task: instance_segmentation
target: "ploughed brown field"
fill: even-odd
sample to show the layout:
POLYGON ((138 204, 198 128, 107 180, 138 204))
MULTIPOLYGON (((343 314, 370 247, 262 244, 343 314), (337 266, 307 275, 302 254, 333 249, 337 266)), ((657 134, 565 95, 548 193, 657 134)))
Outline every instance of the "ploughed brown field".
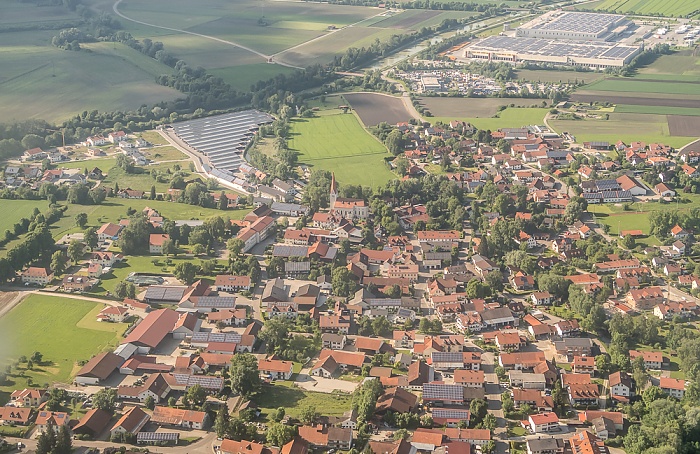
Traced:
POLYGON ((382 122, 386 122, 394 125, 400 122, 408 122, 412 117, 401 99, 396 97, 386 95, 370 93, 353 93, 343 95, 351 106, 357 113, 365 126, 374 126, 382 122))
POLYGON ((688 97, 682 98, 671 97, 664 95, 666 97, 638 96, 624 96, 597 94, 583 94, 575 93, 570 96, 571 101, 588 103, 589 102, 607 102, 613 104, 642 105, 649 106, 680 107, 697 108, 700 102, 697 98, 688 99, 688 97))
POLYGON ((673 136, 690 137, 696 137, 700 135, 700 117, 696 116, 676 115, 668 115, 667 120, 670 134, 673 136))

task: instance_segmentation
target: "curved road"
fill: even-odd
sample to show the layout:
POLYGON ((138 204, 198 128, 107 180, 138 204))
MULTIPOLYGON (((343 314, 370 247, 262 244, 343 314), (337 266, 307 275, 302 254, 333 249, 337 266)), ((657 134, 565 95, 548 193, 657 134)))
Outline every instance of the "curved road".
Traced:
POLYGON ((128 21, 155 28, 187 34, 215 41, 242 49, 259 56, 269 62, 296 69, 305 69, 300 67, 292 65, 279 61, 273 61, 272 56, 266 55, 253 49, 234 42, 215 37, 194 32, 170 27, 162 26, 146 22, 131 18, 125 15, 118 10, 118 7, 122 0, 117 0, 113 5, 113 11, 120 17, 128 21))

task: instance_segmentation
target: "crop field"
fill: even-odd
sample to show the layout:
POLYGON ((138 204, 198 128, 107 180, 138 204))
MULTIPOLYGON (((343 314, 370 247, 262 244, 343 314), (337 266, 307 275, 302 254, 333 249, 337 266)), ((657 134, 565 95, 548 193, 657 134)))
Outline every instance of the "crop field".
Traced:
POLYGON ((58 6, 37 6, 32 3, 5 1, 2 7, 2 15, 0 15, 0 28, 7 25, 18 26, 18 25, 34 23, 61 23, 79 20, 78 14, 58 6))
POLYGON ((453 117, 457 118, 466 117, 472 117, 476 118, 487 117, 492 117, 498 112, 498 108, 502 106, 509 106, 513 104, 518 107, 528 107, 539 104, 536 99, 506 98, 461 98, 439 97, 421 97, 420 103, 429 110, 435 117, 453 117))
POLYGON ((401 98, 372 93, 358 93, 354 94, 347 94, 343 96, 357 113, 362 121, 367 126, 373 126, 383 122, 396 125, 396 123, 409 121, 412 117, 401 98))
POLYGON ((391 28, 396 28, 400 29, 411 28, 424 21, 427 21, 440 14, 440 12, 435 10, 408 10, 406 11, 395 15, 373 24, 372 27, 391 28))
POLYGON ((30 118, 40 118, 49 121, 60 121, 86 109, 95 109, 105 111, 135 109, 142 105, 175 99, 182 96, 177 90, 155 84, 155 76, 170 72, 171 68, 120 44, 98 43, 87 45, 93 52, 71 52, 52 47, 50 41, 53 31, 3 33, 3 40, 0 44, 0 105, 4 106, 0 111, 0 123, 30 118))
POLYGON ((660 56, 652 63, 644 67, 638 69, 637 74, 633 77, 646 78, 655 75, 670 75, 675 77, 682 76, 694 77, 696 81, 700 81, 700 59, 692 55, 691 51, 680 51, 670 55, 664 55, 660 56))
POLYGON ((494 131, 502 128, 506 128, 510 127, 517 128, 529 125, 539 125, 543 124, 543 119, 550 109, 542 108, 519 108, 508 108, 498 113, 498 117, 482 117, 482 118, 463 116, 457 117, 441 117, 437 116, 429 118, 432 121, 440 121, 447 123, 453 120, 459 120, 469 122, 477 128, 494 131))
POLYGON ((668 116, 669 131, 671 135, 678 136, 700 136, 700 114, 696 110, 695 115, 672 115, 668 116))
POLYGON ((103 304, 69 298, 35 294, 28 297, 0 320, 0 364, 7 364, 23 355, 29 357, 36 351, 43 353, 43 363, 35 366, 33 370, 24 370, 24 377, 12 373, 4 387, 0 388, 0 401, 6 400, 8 390, 26 386, 26 379, 30 378, 37 384, 60 382, 67 383, 77 370, 76 361, 88 360, 94 355, 106 349, 115 347, 126 328, 126 324, 99 323, 95 319, 96 314, 103 308, 103 304))
POLYGON ((658 106, 636 105, 617 104, 614 110, 615 112, 624 113, 638 113, 643 114, 666 115, 672 115, 676 116, 680 115, 695 116, 700 116, 700 109, 688 107, 676 107, 658 106))
POLYGON ((550 120, 550 124, 558 132, 566 131, 576 136, 577 142, 590 141, 607 141, 613 143, 621 140, 627 143, 634 141, 644 141, 648 143, 659 142, 678 148, 698 138, 683 136, 672 136, 666 115, 658 115, 614 112, 609 115, 609 120, 597 120, 593 119, 579 120, 550 120))
POLYGON ((700 101, 700 96, 696 95, 678 95, 655 93, 640 94, 631 92, 629 93, 614 93, 606 91, 587 91, 577 91, 570 96, 570 100, 583 103, 594 102, 605 102, 613 104, 623 104, 647 106, 660 106, 669 107, 692 108, 696 107, 700 101))
POLYGON ((596 5, 596 10, 603 12, 612 12, 630 14, 671 16, 678 17, 684 17, 692 13, 697 14, 693 17, 698 17, 698 11, 700 8, 700 0, 607 0, 596 5))
POLYGON ((621 92, 630 92, 643 94, 648 93, 655 93, 685 95, 700 95, 700 83, 684 82, 679 82, 669 83, 665 81, 650 81, 646 80, 617 78, 615 79, 607 79, 596 82, 587 86, 586 90, 621 92))
POLYGON ((384 158, 390 157, 385 147, 368 133, 352 113, 343 114, 328 111, 315 118, 293 120, 291 138, 289 148, 299 153, 299 162, 320 169, 333 171, 340 182, 348 184, 359 184, 376 186, 396 177, 385 165, 384 158))
POLYGON ((275 56, 276 60, 297 66, 303 67, 318 63, 326 63, 332 60, 334 56, 352 47, 360 48, 371 45, 377 38, 381 41, 386 40, 395 34, 401 34, 404 30, 386 29, 358 26, 354 26, 339 30, 325 36, 321 39, 310 41, 282 52, 275 56))
POLYGON ((279 74, 290 74, 296 71, 292 68, 266 63, 253 63, 253 64, 230 67, 210 69, 209 73, 221 78, 235 89, 242 91, 249 91, 252 85, 261 80, 267 80, 273 78, 279 74))
POLYGON ((597 72, 582 72, 572 71, 550 70, 532 70, 518 69, 516 72, 516 79, 520 79, 535 82, 567 83, 568 82, 574 83, 575 82, 592 83, 603 78, 604 74, 597 72))

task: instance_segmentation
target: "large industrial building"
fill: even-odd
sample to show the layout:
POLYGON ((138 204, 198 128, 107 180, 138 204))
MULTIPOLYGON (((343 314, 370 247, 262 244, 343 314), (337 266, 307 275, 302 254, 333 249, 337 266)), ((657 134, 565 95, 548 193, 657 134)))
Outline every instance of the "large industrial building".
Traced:
POLYGON ((527 62, 557 66, 582 66, 595 70, 601 70, 611 67, 622 67, 631 61, 643 48, 638 44, 624 44, 618 41, 623 34, 627 33, 633 24, 620 15, 555 11, 546 14, 517 28, 514 36, 490 36, 467 47, 464 54, 467 59, 509 62, 514 64, 527 62))
POLYGON ((551 39, 559 40, 563 39, 583 41, 608 41, 614 39, 628 29, 631 24, 623 15, 574 12, 551 11, 517 28, 516 37, 551 39))

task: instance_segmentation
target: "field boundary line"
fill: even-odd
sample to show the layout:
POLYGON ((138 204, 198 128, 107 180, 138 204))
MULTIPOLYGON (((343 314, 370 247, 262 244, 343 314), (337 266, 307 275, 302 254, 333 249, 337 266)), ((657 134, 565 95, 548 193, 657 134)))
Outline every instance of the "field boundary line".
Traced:
POLYGON ((122 0, 116 0, 112 8, 115 13, 120 17, 128 21, 147 26, 160 29, 187 34, 211 40, 237 47, 264 58, 267 62, 296 69, 305 69, 280 61, 273 61, 273 56, 264 54, 251 48, 232 41, 225 40, 220 38, 190 31, 170 27, 162 26, 131 18, 122 13, 117 9, 122 0))
POLYGON ((10 82, 30 74, 43 68, 49 65, 49 63, 44 64, 37 67, 20 74, 2 81, 0 81, 0 85, 4 84, 5 83, 10 82))

